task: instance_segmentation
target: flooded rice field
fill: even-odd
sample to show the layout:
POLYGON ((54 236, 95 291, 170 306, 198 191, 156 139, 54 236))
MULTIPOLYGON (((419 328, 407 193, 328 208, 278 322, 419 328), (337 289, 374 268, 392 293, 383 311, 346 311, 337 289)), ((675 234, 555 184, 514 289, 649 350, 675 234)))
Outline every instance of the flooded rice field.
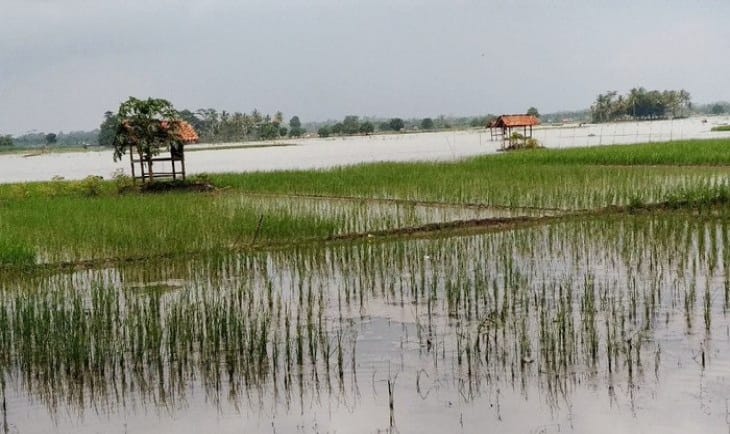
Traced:
MULTIPOLYGON (((730 226, 726 218, 680 212, 566 219, 534 227, 416 239, 372 239, 165 260, 139 261, 70 272, 3 272, 0 281, 0 367, 3 432, 304 432, 433 432, 616 433, 627 432, 730 432, 730 226)), ((306 200, 298 206, 319 212, 316 200, 306 200)), ((428 221, 414 208, 412 222, 428 221)))
MULTIPOLYGON (((491 141, 488 129, 447 132, 346 137, 321 139, 313 138, 269 143, 273 145, 292 145, 263 147, 260 142, 251 143, 252 147, 232 149, 203 150, 190 154, 186 164, 190 174, 269 170, 322 168, 377 161, 450 160, 464 157, 498 152, 501 142, 491 141)), ((533 135, 547 147, 555 148, 668 141, 675 140, 730 137, 730 132, 710 132, 713 126, 730 123, 730 117, 724 117, 694 118, 677 120, 537 127, 533 135)), ((111 150, 76 153, 53 153, 28 157, 21 155, 0 155, 0 183, 51 180, 54 176, 69 179, 82 179, 93 174, 109 179, 117 170, 130 171, 127 159, 114 164, 111 150)))

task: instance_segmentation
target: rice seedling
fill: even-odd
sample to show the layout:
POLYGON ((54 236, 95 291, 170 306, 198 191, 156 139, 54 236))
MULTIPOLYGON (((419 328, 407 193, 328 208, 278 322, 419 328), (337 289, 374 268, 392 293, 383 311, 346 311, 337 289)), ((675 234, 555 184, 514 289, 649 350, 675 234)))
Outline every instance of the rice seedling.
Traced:
MULTIPOLYGON (((18 266, 4 268, 0 280, 0 383, 10 406, 27 399, 43 404, 50 413, 129 415, 135 405, 178 414, 190 402, 222 412, 271 412, 296 428, 312 408, 334 412, 388 411, 391 429, 400 413, 415 411, 401 402, 448 403, 462 412, 481 408, 477 421, 510 417, 505 401, 544 407, 561 421, 585 395, 603 403, 625 392, 627 402, 642 404, 644 389, 659 397, 666 372, 711 376, 719 358, 714 341, 726 335, 728 325, 730 236, 724 168, 612 167, 616 164, 676 163, 685 145, 667 145, 669 155, 655 156, 658 146, 620 149, 615 156, 596 150, 499 157, 503 169, 487 157, 452 163, 383 164, 318 172, 219 176, 216 182, 236 187, 216 194, 117 195, 105 185, 93 199, 53 186, 59 193, 40 192, 41 186, 0 187, 0 263, 18 266), (491 204, 576 208, 627 204, 633 212, 578 214, 525 227, 415 238, 365 237, 333 243, 294 243, 298 239, 327 239, 334 235, 497 215, 523 215, 523 211, 480 207, 491 204), (42 262, 142 255, 148 262, 120 261, 112 266, 30 272, 24 266, 42 262), (277 193, 295 184, 299 193, 381 197, 380 201, 248 195, 241 192, 277 193), (375 378, 384 388, 360 389, 357 383, 375 378), (431 174, 436 178, 416 185, 406 178, 431 174), (485 185, 510 171, 516 173, 509 182, 485 185), (528 189, 528 178, 543 180, 545 185, 528 189), (520 164, 535 171, 522 175, 515 169, 520 164), (277 239, 280 248, 262 248, 277 239), (574 170, 576 162, 595 165, 574 170), (233 245, 253 246, 258 249, 234 249, 233 245)), ((719 144, 702 142, 709 154, 719 156, 719 144)), ((3 409, 3 415, 17 415, 17 408, 3 409)))

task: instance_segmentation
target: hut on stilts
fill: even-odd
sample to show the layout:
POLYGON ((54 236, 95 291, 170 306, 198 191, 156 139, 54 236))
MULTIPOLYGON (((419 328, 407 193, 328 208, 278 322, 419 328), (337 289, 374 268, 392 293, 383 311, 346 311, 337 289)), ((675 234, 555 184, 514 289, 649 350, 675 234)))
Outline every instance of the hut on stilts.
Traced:
POLYGON ((161 120, 151 127, 155 143, 143 143, 149 139, 149 134, 139 130, 140 127, 128 121, 122 122, 120 130, 126 137, 130 161, 131 173, 135 182, 147 183, 157 179, 184 180, 186 175, 184 147, 186 144, 197 143, 199 139, 197 132, 189 123, 179 120, 161 120))
POLYGON ((533 126, 539 125, 540 121, 537 117, 530 115, 502 115, 492 121, 487 126, 490 131, 490 136, 492 141, 498 140, 502 140, 501 147, 503 150, 512 147, 515 136, 513 134, 517 133, 521 140, 525 140, 532 139, 533 130, 533 126), (521 128, 522 133, 518 133, 521 128))

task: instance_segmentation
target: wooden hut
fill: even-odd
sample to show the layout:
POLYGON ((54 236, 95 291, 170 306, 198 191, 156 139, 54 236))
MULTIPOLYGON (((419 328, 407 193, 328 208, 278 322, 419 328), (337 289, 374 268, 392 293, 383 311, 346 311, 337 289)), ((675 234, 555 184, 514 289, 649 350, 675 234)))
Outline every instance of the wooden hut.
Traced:
POLYGON ((530 115, 502 115, 488 124, 492 141, 502 139, 504 148, 505 142, 509 141, 515 129, 522 128, 522 135, 524 139, 532 138, 533 126, 541 124, 537 117, 530 115))
MULTIPOLYGON (((161 142, 170 143, 165 149, 159 148, 159 154, 143 153, 133 145, 129 147, 129 152, 132 177, 143 182, 148 182, 158 178, 186 179, 184 149, 185 144, 197 143, 199 139, 197 132, 190 124, 184 121, 159 121, 159 125, 156 129, 161 142), (153 170, 153 163, 162 163, 163 167, 161 170, 153 170)), ((130 138, 130 142, 134 143, 139 139, 135 137, 135 128, 126 122, 121 125, 130 138)))

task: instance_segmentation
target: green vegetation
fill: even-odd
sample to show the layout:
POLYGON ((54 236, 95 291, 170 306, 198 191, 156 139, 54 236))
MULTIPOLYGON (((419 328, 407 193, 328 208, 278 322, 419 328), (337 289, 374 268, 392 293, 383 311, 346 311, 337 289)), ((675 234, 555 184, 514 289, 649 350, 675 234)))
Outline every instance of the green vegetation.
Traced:
POLYGON ((290 171, 211 176, 217 185, 230 187, 243 192, 313 194, 320 195, 389 198, 457 203, 476 203, 485 205, 581 209, 627 204, 638 194, 644 203, 660 202, 680 189, 700 189, 710 185, 727 186, 726 175, 730 170, 722 165, 730 165, 730 154, 726 140, 709 140, 556 150, 536 150, 478 157, 455 162, 393 163, 368 164, 317 171, 290 171), (682 165, 695 165, 703 167, 677 167, 682 165))
POLYGON ((712 128, 711 131, 720 132, 726 131, 730 131, 730 125, 720 125, 722 126, 717 126, 712 128))
MULTIPOLYGON (((378 163, 322 170, 202 176, 185 184, 156 184, 137 190, 124 175, 107 182, 93 176, 82 181, 0 185, 0 390, 6 427, 12 425, 23 400, 45 407, 51 415, 111 414, 139 406, 147 414, 153 406, 171 413, 185 411, 187 405, 273 410, 279 430, 287 416, 311 408, 351 414, 363 400, 380 402, 384 418, 394 428, 403 388, 440 405, 453 395, 455 405, 493 409, 494 399, 543 400, 557 412, 576 395, 613 393, 661 384, 667 370, 699 381, 712 375, 713 336, 724 342, 730 320, 730 202, 728 139, 671 143, 506 153, 451 162, 378 163), (455 237, 441 230, 440 222, 462 229, 455 237), (195 191, 211 182, 216 190, 195 191)), ((637 407, 654 396, 635 395, 637 407)))
POLYGON ((220 190, 207 193, 179 191, 152 195, 135 192, 123 176, 111 182, 92 177, 82 181, 0 185, 0 234, 13 234, 13 240, 1 245, 0 262, 12 265, 29 263, 31 257, 42 263, 174 255, 240 248, 252 244, 282 243, 327 238, 336 235, 411 227, 457 219, 484 218, 483 212, 455 214, 436 209, 421 209, 419 203, 463 204, 480 206, 576 210, 621 206, 637 209, 659 204, 669 208, 716 207, 726 204, 730 190, 728 179, 730 159, 726 139, 560 150, 542 150, 478 157, 452 162, 388 163, 367 164, 323 170, 210 175, 202 181, 214 183, 220 190), (328 201, 287 197, 276 199, 251 195, 312 195, 330 197, 328 201), (364 199, 333 202, 332 196, 364 199), (372 202, 377 199, 401 200, 397 202, 372 202))
POLYGON ((670 342, 673 355, 697 354, 696 333, 708 343, 714 333, 724 334, 730 302, 726 269, 718 265, 730 260, 728 219, 679 213, 659 216, 645 215, 574 220, 522 230, 435 239, 345 244, 238 255, 211 255, 189 260, 131 264, 113 269, 119 279, 110 279, 109 270, 94 270, 69 276, 4 275, 0 291, 0 374, 10 390, 21 389, 53 413, 83 413, 85 409, 104 412, 139 401, 174 411, 197 392, 205 395, 205 405, 246 404, 255 409, 270 401, 285 415, 291 403, 277 398, 289 396, 295 411, 314 397, 339 400, 346 392, 369 397, 371 387, 353 387, 359 382, 392 386, 373 363, 373 351, 410 357, 405 369, 393 365, 402 384, 464 384, 457 390, 474 404, 511 384, 541 384, 546 390, 534 399, 567 402, 580 383, 564 388, 575 371, 592 387, 629 388, 641 384, 647 370, 657 382, 665 369, 678 366, 674 357, 664 364, 659 356, 670 342), (359 351, 356 333, 381 318, 408 314, 408 322, 378 329, 396 344, 387 351, 371 346, 359 351), (668 269, 682 278, 667 280, 668 269))
POLYGON ((615 91, 610 91, 605 94, 599 94, 591 108, 592 122, 607 122, 630 119, 638 120, 661 119, 670 116, 674 118, 688 116, 691 108, 691 98, 689 93, 684 90, 677 91, 673 90, 660 91, 656 90, 648 91, 642 87, 632 89, 626 96, 620 95, 615 91))

